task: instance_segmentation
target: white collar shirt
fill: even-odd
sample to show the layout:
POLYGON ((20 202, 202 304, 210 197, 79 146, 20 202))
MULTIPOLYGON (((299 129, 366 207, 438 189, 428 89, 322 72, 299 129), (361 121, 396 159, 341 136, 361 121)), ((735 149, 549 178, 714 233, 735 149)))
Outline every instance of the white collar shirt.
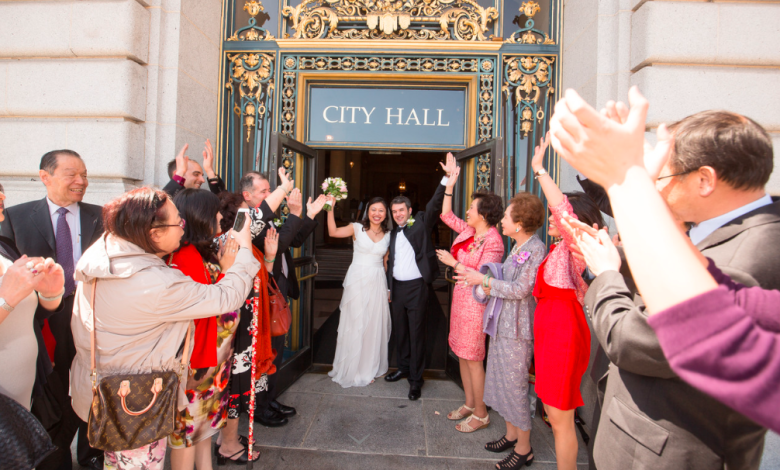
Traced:
POLYGON ((412 246, 404 234, 403 228, 400 228, 396 236, 394 257, 393 278, 399 281, 408 281, 418 279, 423 277, 416 262, 416 256, 412 246))
POLYGON ((766 194, 755 201, 722 215, 702 222, 691 228, 689 234, 690 238, 695 246, 705 239, 716 230, 733 220, 743 215, 762 207, 773 203, 770 195, 766 194))
MULTIPOLYGON (((72 250, 75 266, 79 260, 82 254, 80 234, 81 229, 80 218, 80 207, 77 202, 65 207, 69 211, 65 216, 70 229, 72 243, 73 245, 72 250)), ((53 231, 55 235, 55 241, 57 236, 57 226, 60 216, 57 212, 60 208, 47 197, 46 199, 49 209, 53 231)))

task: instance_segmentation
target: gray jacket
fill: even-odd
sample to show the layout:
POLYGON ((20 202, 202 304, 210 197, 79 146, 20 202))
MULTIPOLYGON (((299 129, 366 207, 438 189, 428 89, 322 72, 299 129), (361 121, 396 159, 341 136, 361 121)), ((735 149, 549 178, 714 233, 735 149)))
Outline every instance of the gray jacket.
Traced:
MULTIPOLYGON (((598 341, 611 362, 600 421, 594 444, 594 459, 599 470, 638 468, 671 469, 759 469, 766 429, 718 401, 688 385, 673 373, 647 320, 647 316, 641 298, 634 296, 618 272, 605 272, 592 282, 585 299, 585 312, 590 317, 598 341)), ((780 289, 780 250, 775 248, 780 240, 780 205, 776 202, 737 218, 714 232, 699 244, 698 248, 736 281, 771 289, 780 289)))

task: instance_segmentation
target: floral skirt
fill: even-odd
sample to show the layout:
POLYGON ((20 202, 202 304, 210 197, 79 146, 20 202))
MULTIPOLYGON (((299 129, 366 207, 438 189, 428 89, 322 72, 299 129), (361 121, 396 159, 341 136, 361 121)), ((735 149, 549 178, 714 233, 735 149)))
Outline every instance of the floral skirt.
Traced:
POLYGON ((162 439, 137 449, 118 452, 104 452, 104 470, 135 470, 139 469, 150 470, 163 470, 166 451, 166 438, 162 439))
POLYGON ((239 313, 237 311, 221 315, 217 319, 217 366, 208 368, 196 369, 191 369, 189 373, 186 388, 186 394, 189 402, 185 408, 177 413, 173 432, 168 438, 168 445, 173 448, 180 448, 191 447, 199 442, 212 436, 227 423, 228 405, 228 396, 227 392, 233 353, 233 338, 239 324, 239 313))
MULTIPOLYGON (((241 413, 248 413, 251 389, 251 362, 253 358, 252 349, 252 334, 251 325, 253 314, 251 299, 255 296, 253 288, 245 304, 241 309, 239 325, 234 338, 234 353, 232 359, 231 374, 229 388, 229 400, 228 417, 232 419, 238 419, 241 413)), ((260 374, 255 381, 255 394, 268 390, 268 374, 260 374)))

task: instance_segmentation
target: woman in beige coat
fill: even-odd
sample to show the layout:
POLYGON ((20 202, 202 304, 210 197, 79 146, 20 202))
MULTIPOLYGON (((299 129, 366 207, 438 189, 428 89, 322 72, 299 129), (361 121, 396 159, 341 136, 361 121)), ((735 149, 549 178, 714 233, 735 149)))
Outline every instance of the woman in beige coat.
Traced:
MULTIPOLYGON (((155 370, 178 370, 181 356, 177 356, 191 320, 213 316, 215 312, 234 311, 244 303, 260 265, 252 255, 249 225, 234 236, 238 244, 235 261, 218 284, 208 285, 197 283, 180 271, 168 267, 161 258, 178 248, 186 221, 181 219, 175 206, 164 192, 147 188, 140 188, 124 194, 106 205, 103 212, 106 234, 83 254, 74 272, 78 284, 71 326, 77 352, 71 370, 71 392, 74 410, 82 420, 87 421, 92 397, 90 373, 90 339, 92 315, 91 298, 95 280, 99 280, 95 297, 96 357, 99 377, 118 373, 131 374, 146 373, 155 370)), ((151 470, 163 469, 166 441, 163 439, 142 448, 120 452, 105 452, 105 469, 147 468, 151 470)), ((179 409, 188 403, 181 387, 179 393, 179 409)))

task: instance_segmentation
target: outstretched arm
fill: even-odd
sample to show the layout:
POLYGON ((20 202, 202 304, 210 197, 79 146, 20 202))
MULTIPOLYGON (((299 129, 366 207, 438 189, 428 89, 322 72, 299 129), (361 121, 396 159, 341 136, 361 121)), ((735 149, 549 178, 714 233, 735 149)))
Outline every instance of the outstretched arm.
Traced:
POLYGON ((292 190, 294 186, 294 182, 287 177, 287 173, 283 167, 279 167, 278 173, 281 183, 264 201, 270 208, 271 212, 275 212, 285 198, 292 190))
MULTIPOLYGON (((442 215, 445 215, 452 211, 452 207, 453 191, 459 175, 460 167, 456 166, 452 173, 449 177, 448 181, 445 187, 445 191, 442 208, 442 215)), ((447 156, 448 158, 452 157, 454 159, 453 153, 448 153, 447 156)))
MULTIPOLYGON (((564 195, 549 174, 549 173, 536 177, 546 198, 549 206, 557 206, 563 202, 564 195)), ((535 174, 544 169, 544 158, 549 142, 549 132, 548 135, 542 138, 539 146, 536 146, 534 155, 532 161, 532 168, 535 174)))
MULTIPOLYGON (((345 238, 354 236, 354 228, 352 224, 342 227, 337 227, 335 220, 334 210, 332 210, 327 212, 328 229, 328 233, 330 237, 337 238, 345 238)), ((327 198, 331 205, 331 207, 335 208, 335 198, 332 196, 328 196, 327 198)))

